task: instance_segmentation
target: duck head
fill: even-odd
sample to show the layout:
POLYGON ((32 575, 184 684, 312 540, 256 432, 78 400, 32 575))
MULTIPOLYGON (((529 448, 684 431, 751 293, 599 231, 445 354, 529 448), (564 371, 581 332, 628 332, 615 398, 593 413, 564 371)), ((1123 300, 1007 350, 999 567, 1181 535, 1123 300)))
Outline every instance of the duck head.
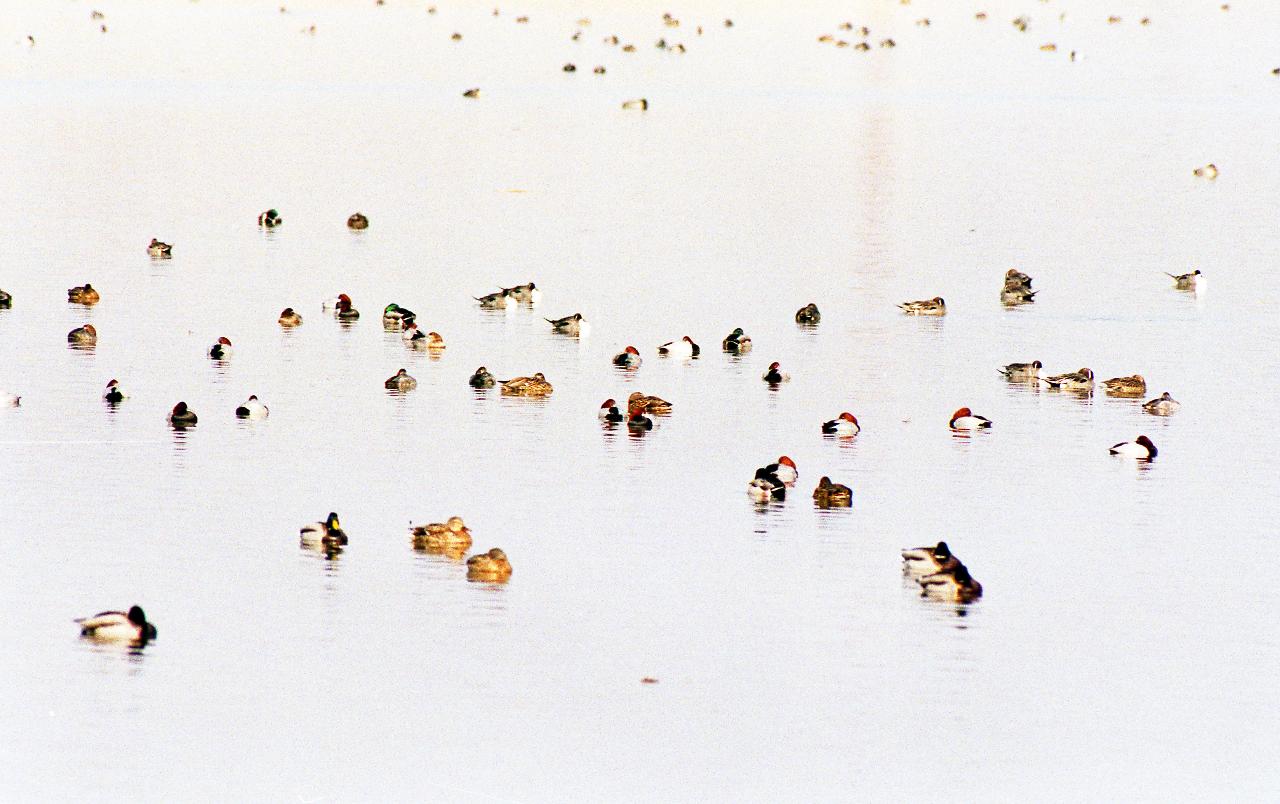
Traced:
POLYGON ((387 314, 397 312, 399 309, 398 304, 392 303, 387 305, 384 309, 384 314, 387 314))
POLYGON ((639 352, 637 348, 629 345, 625 348, 624 353, 639 356, 639 352))
POLYGON ((970 407, 963 407, 956 410, 951 418, 952 421, 965 417, 973 416, 970 407))
POLYGON ((934 557, 940 560, 944 560, 949 559, 952 555, 947 544, 943 541, 939 541, 933 550, 934 557))
POLYGON ((140 627, 145 627, 147 623, 144 611, 140 606, 134 605, 129 610, 127 614, 127 619, 133 624, 140 627))
POLYGON ((295 314, 294 308, 288 307, 281 312, 280 317, 289 317, 295 314))
POLYGON ((777 371, 780 367, 780 363, 775 361, 771 363, 768 369, 770 372, 777 371))
POLYGON ((534 375, 534 379, 541 382, 545 382, 546 379, 543 373, 539 372, 534 375))
POLYGON ((777 463, 780 465, 785 465, 798 472, 796 465, 790 457, 783 455, 778 459, 777 463))
POLYGON ((838 418, 845 421, 849 422, 856 426, 858 425, 858 421, 854 415, 848 412, 842 412, 838 418))
POLYGON ((86 324, 82 329, 90 335, 97 337, 96 336, 96 331, 95 327, 91 324, 86 324))
POLYGON ((338 515, 334 512, 330 512, 325 521, 326 530, 331 532, 340 530, 340 524, 338 515))
POLYGON ((106 388, 109 389, 115 388, 119 385, 118 380, 113 378, 107 383, 106 388))
POLYGON ((463 520, 460 517, 454 516, 448 519, 446 523, 450 531, 457 533, 465 530, 465 525, 463 520))
POLYGON ((1134 440, 1139 444, 1145 447, 1150 452, 1150 457, 1154 458, 1157 454, 1157 449, 1153 442, 1145 435, 1140 435, 1134 440))
POLYGON ((1032 362, 1031 366, 1037 370, 1043 368, 1042 361, 1036 360, 1032 362))
POLYGON ((225 346, 232 346, 231 341, 227 337, 223 336, 218 338, 217 344, 225 346))
POLYGON ((831 487, 832 483, 828 476, 823 476, 819 482, 819 488, 823 488, 823 489, 831 487))
POLYGON ((608 409, 616 406, 616 400, 612 398, 608 398, 602 403, 600 407, 602 409, 608 409))
POLYGON ((188 413, 188 407, 186 402, 178 402, 171 411, 172 416, 181 416, 188 413))
POLYGON ((739 327, 733 330, 730 334, 729 338, 733 339, 737 339, 741 337, 744 333, 743 329, 739 327))

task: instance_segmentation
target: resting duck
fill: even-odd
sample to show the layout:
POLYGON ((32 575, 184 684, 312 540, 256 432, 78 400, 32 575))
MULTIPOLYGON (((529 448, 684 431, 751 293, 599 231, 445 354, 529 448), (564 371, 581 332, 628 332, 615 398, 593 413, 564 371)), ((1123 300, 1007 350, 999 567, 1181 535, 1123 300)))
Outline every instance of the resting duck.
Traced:
POLYGON ((69 288, 68 292, 68 302, 82 304, 87 306, 95 304, 100 301, 100 296, 99 292, 87 283, 85 285, 69 288))
POLYGON ((300 542, 302 546, 313 547, 334 548, 348 545, 348 536, 341 528, 338 516, 335 512, 330 512, 326 520, 307 524, 300 529, 300 542))
POLYGON ((261 403, 256 395, 251 395, 248 400, 236 409, 235 413, 238 418, 252 419, 254 420, 266 418, 269 413, 269 409, 261 403))
POLYGON ((506 309, 508 300, 510 293, 505 289, 479 297, 472 297, 479 302, 482 309, 506 309))
POLYGON ((1039 291, 1032 291, 1024 286, 1010 286, 1006 284, 1001 293, 1001 302, 1007 306, 1013 306, 1033 302, 1034 297, 1039 291))
POLYGON ((767 467, 763 467, 756 470, 753 480, 748 483, 748 495, 757 502, 766 502, 772 500, 785 500, 786 486, 777 475, 770 473, 767 467))
POLYGON ((838 418, 822 423, 822 433, 831 435, 850 436, 860 433, 860 427, 856 418, 853 414, 846 412, 842 412, 838 418))
POLYGON ((1032 277, 1017 269, 1011 268, 1006 273, 1004 279, 1006 287, 1012 285, 1018 285, 1025 286, 1029 288, 1032 282, 1032 277))
POLYGON ((982 585, 972 578, 964 564, 958 564, 949 571, 935 573, 919 579, 923 595, 959 603, 968 603, 980 598, 982 594, 982 585))
POLYGON ((351 299, 345 294, 340 294, 339 301, 336 310, 336 318, 340 321, 355 321, 360 317, 360 313, 353 307, 351 299))
POLYGON ((463 97, 472 98, 478 98, 480 95, 480 88, 476 87, 465 90, 462 94, 463 97))
POLYGON ((941 316, 946 314, 945 302, 942 297, 936 297, 930 300, 910 301, 898 305, 907 315, 928 316, 941 316))
POLYGON ((389 328, 399 328, 404 325, 407 325, 415 321, 416 315, 413 311, 399 307, 396 303, 392 303, 385 306, 382 318, 383 324, 389 328))
POLYGON ((530 377, 518 377, 502 382, 502 394, 536 397, 549 396, 554 390, 552 386, 546 379, 541 371, 530 377))
POLYGON ((469 386, 476 388, 492 388, 496 383, 494 376, 485 367, 481 365, 469 379, 469 386))
POLYGON ((700 347, 687 335, 678 341, 668 342, 658 347, 658 352, 660 356, 670 356, 684 358, 694 358, 700 356, 700 347))
POLYGON ((505 289, 509 296, 515 301, 533 306, 537 306, 540 302, 542 297, 542 293, 532 281, 528 283, 505 289))
POLYGON ((113 405, 121 402, 127 397, 121 390, 119 386, 118 380, 112 378, 106 386, 103 397, 106 402, 113 405))
POLYGON ((12 295, 6 291, 0 290, 0 309, 10 309, 12 306, 12 295))
POLYGON ((1146 383, 1144 378, 1140 375, 1111 378, 1103 381, 1106 394, 1116 396, 1140 396, 1146 394, 1146 383))
POLYGON ((634 410, 627 419, 627 425, 630 430, 637 431, 647 431, 653 429, 653 420, 645 415, 642 411, 634 410))
POLYGON ((467 558, 468 580, 476 580, 494 582, 506 582, 512 574, 512 567, 505 553, 500 548, 493 548, 486 553, 481 553, 467 558))
POLYGON ((1211 180, 1216 179, 1219 174, 1219 170, 1214 163, 1210 163, 1205 166, 1196 168, 1193 171, 1193 175, 1211 180))
POLYGON ((806 325, 816 325, 820 323, 821 318, 821 314, 815 303, 810 303, 797 311, 795 315, 795 320, 797 324, 806 325))
POLYGON ((443 350, 446 346, 444 339, 437 332, 422 333, 415 322, 410 322, 403 331, 402 337, 406 344, 412 348, 436 351, 443 350))
POLYGON ((1083 368, 1078 371, 1056 375, 1040 379, 1054 389, 1083 391, 1092 389, 1094 385, 1094 375, 1091 369, 1083 368))
POLYGON ((922 577, 938 572, 946 572, 959 565, 959 561, 953 556, 945 542, 941 541, 931 548, 927 546, 910 549, 904 549, 901 553, 904 562, 903 569, 904 574, 916 577, 922 577))
POLYGON ((300 326, 303 322, 301 315, 295 312, 293 308, 289 307, 282 311, 278 319, 279 326, 290 328, 300 326))
POLYGON ((971 408, 963 407, 954 412, 949 423, 950 427, 955 430, 974 430, 992 427, 992 422, 985 417, 972 414, 971 408))
POLYGON ((1110 454, 1142 460, 1150 460, 1157 456, 1158 450, 1148 437, 1140 435, 1132 442, 1122 442, 1114 445, 1109 449, 1110 454))
POLYGON ((743 329, 739 327, 734 329, 724 340, 722 344, 723 351, 738 354, 743 354, 751 350, 752 344, 751 338, 745 335, 743 329))
POLYGON ((218 360, 223 360, 227 359, 231 356, 233 351, 231 341, 225 337, 219 337, 209 350, 209 357, 218 360))
POLYGON ((777 362, 772 362, 767 371, 762 375, 762 379, 768 384, 775 385, 790 380, 790 375, 780 372, 780 364, 777 362))
POLYGON ((613 357, 612 361, 613 365, 628 368, 635 368, 640 366, 642 359, 637 348, 629 345, 624 351, 613 357))
POLYGON ((798 470, 793 460, 787 456, 784 455, 779 457, 778 461, 765 467, 769 472, 776 475, 784 484, 789 486, 794 484, 798 478, 798 470))
POLYGON ((108 641, 144 642, 157 637, 157 630, 153 623, 148 622, 142 608, 135 604, 127 612, 113 611, 102 612, 89 617, 74 620, 81 628, 81 635, 95 640, 108 641))
POLYGON ((634 109, 643 110, 647 110, 649 105, 647 99, 643 98, 630 100, 622 102, 622 108, 630 110, 634 109))
POLYGON ((1182 290, 1195 290, 1202 274, 1200 270, 1197 269, 1192 272, 1180 275, 1165 274, 1174 280, 1175 289, 1182 290))
POLYGON ((435 523, 410 527, 413 540, 413 546, 417 549, 440 550, 466 550, 472 543, 472 536, 461 517, 453 516, 444 523, 435 523))
POLYGON ((272 208, 261 213, 258 217, 258 225, 267 228, 273 228, 282 224, 283 219, 276 209, 272 208))
POLYGON ((198 418, 195 412, 190 410, 185 402, 179 402, 174 407, 168 417, 168 421, 170 425, 176 428, 182 428, 197 425, 198 418))
POLYGON ((850 488, 841 484, 833 484, 829 477, 823 475, 813 493, 813 498, 817 506, 822 508, 839 507, 850 507, 852 500, 852 492, 850 488))
POLYGON ((172 245, 160 241, 153 237, 147 249, 150 256, 156 258, 167 258, 171 257, 172 245))
POLYGON ((640 411, 659 415, 672 413, 673 404, 657 396, 649 396, 639 392, 633 392, 628 398, 628 406, 629 410, 639 409, 640 411))
POLYGON ((1006 379, 1012 382, 1026 382, 1038 380, 1038 372, 1042 365, 1041 361, 1037 360, 1029 363, 1010 363, 998 370, 1006 379))
POLYGON ((347 225, 350 229, 357 230, 363 230, 368 228, 369 222, 367 217, 360 212, 356 212, 349 217, 347 221, 347 225))
POLYGON ((588 327, 588 325, 579 312, 574 314, 560 319, 543 319, 551 324, 554 332, 572 336, 580 336, 588 327))
POLYGON ((408 391, 417 388, 417 380, 406 373, 406 369, 402 368, 396 374, 384 381, 384 387, 389 390, 408 391))
POLYGON ((1180 403, 1175 400, 1171 397, 1170 393, 1166 391, 1158 398, 1148 401, 1143 404, 1144 411, 1151 414, 1165 416, 1177 412, 1180 408, 1180 403))
POLYGON ((96 328, 90 323, 69 332, 67 338, 69 343, 85 345, 92 345, 96 344, 97 338, 96 328))

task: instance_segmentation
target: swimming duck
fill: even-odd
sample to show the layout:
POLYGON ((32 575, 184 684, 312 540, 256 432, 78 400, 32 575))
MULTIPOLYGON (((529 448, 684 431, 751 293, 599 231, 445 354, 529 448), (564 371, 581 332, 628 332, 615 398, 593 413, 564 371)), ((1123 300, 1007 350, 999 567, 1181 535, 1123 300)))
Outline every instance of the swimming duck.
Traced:
POLYGON ((641 411, 635 409, 627 419, 627 427, 632 430, 637 431, 647 431, 653 429, 653 421, 641 411))
POLYGON ((743 354, 751 350, 752 346, 752 342, 750 338, 744 334, 743 329, 739 327, 734 329, 724 340, 722 344, 723 351, 738 354, 743 354))
POLYGON ((512 567, 504 551, 498 548, 493 548, 487 552, 474 555, 467 559, 468 579, 493 582, 506 582, 512 574, 512 567))
POLYGON ((637 391, 632 393, 628 398, 628 406, 629 412, 638 409, 643 412, 661 415, 671 413, 673 409, 672 403, 655 396, 649 396, 637 391))
POLYGON ((472 297, 479 302, 482 309, 506 309, 509 296, 509 291, 503 290, 485 295, 481 297, 472 297))
POLYGON ((998 370, 1007 379, 1012 382, 1021 382, 1034 381, 1038 380, 1038 372, 1042 365, 1041 361, 1036 360, 1029 363, 1010 363, 998 370))
POLYGON ((248 400, 236 409, 235 414, 238 418, 243 418, 255 420, 265 418, 269 415, 269 409, 261 403, 256 395, 251 395, 248 400))
POLYGON ((417 380, 406 373, 406 369, 402 368, 396 374, 384 381, 384 387, 389 390, 408 391, 417 388, 417 380))
POLYGON ((586 330, 588 325, 579 312, 574 314, 560 319, 543 319, 552 325, 553 330, 557 333, 573 336, 579 336, 586 330))
POLYGON ((169 424, 176 428, 182 428, 192 426, 197 424, 198 418, 194 411, 190 410, 185 402, 179 402, 174 407, 168 417, 169 424))
POLYGON ((279 326, 288 328, 300 326, 303 322, 302 317, 290 307, 283 309, 278 319, 279 326))
POLYGON ((153 237, 147 249, 150 256, 156 258, 167 258, 171 257, 172 245, 160 241, 153 237))
POLYGON ((842 412, 837 418, 822 424, 822 433, 831 435, 848 436, 856 435, 860 430, 859 424, 855 416, 848 412, 842 412))
POLYGON ((302 546, 332 548, 348 545, 348 536, 341 528, 338 516, 335 512, 330 512, 325 521, 306 524, 300 530, 300 542, 302 546))
POLYGON ((1170 393, 1166 391, 1158 398, 1148 401, 1143 404, 1144 411, 1151 414, 1165 416, 1177 412, 1180 408, 1180 403, 1175 400, 1171 397, 1170 393))
POLYGON ((813 498, 817 506, 822 508, 841 507, 850 507, 852 500, 852 492, 850 488, 841 484, 834 484, 828 476, 823 476, 813 493, 813 498))
POLYGON ((649 105, 647 99, 643 98, 623 101, 622 108, 625 109, 630 109, 647 110, 649 105))
POLYGON ((261 213, 258 217, 258 225, 268 228, 273 228, 282 224, 283 219, 276 209, 272 208, 261 213))
POLYGON ((598 418, 605 419, 609 413, 611 409, 616 409, 616 400, 612 398, 608 398, 603 402, 598 410, 598 418))
POLYGON ((1189 273, 1180 275, 1165 274, 1174 280, 1175 288, 1179 290, 1195 290, 1201 274, 1201 270, 1197 269, 1189 273))
POLYGON ((780 364, 776 361, 771 363, 766 372, 762 375, 762 379, 767 383, 773 385, 788 381, 790 377, 789 375, 780 371, 780 364))
POLYGON ((938 572, 949 571, 960 563, 952 554, 944 541, 940 541, 933 548, 928 546, 902 550, 901 554, 904 562, 903 569, 904 574, 916 577, 922 577, 938 572))
POLYGON ((12 306, 12 295, 6 291, 0 290, 0 309, 10 309, 12 306))
POLYGON ((766 468, 767 470, 778 477, 786 486, 794 485, 798 478, 798 470, 794 461, 789 457, 785 455, 779 457, 777 463, 769 464, 766 468))
POLYGON ((481 365, 469 379, 469 386, 476 388, 492 388, 496 383, 494 376, 485 367, 481 365))
POLYGON ((942 297, 936 297, 930 300, 910 301, 898 305, 907 315, 941 316, 946 314, 945 302, 942 297))
POLYGON ((219 337, 209 350, 209 357, 218 360, 224 360, 229 358, 232 354, 233 348, 230 340, 225 337, 219 337))
POLYGON ((624 351, 613 357, 612 361, 613 365, 628 368, 635 368, 640 366, 642 359, 637 348, 629 345, 624 351))
POLYGON ((384 326, 391 328, 399 328, 412 322, 416 319, 416 315, 413 311, 400 307, 396 303, 392 303, 385 306, 382 318, 384 326))
POLYGON ((1106 394, 1114 396, 1140 396, 1146 394, 1146 381, 1140 374, 1131 376, 1111 378, 1103 381, 1106 394))
POLYGON ((992 422, 985 417, 974 415, 969 407, 962 407, 954 412, 949 423, 950 427, 955 430, 972 430, 992 427, 992 422))
POLYGON ((92 345, 96 344, 97 338, 96 328, 90 323, 69 332, 67 338, 70 343, 85 345, 92 345))
POLYGON ((949 571, 935 573, 919 579, 922 590, 922 595, 959 603, 968 603, 980 598, 982 594, 982 585, 972 578, 964 564, 958 564, 949 571))
POLYGON ((439 550, 466 550, 472 543, 472 536, 461 517, 453 516, 444 523, 435 523, 410 527, 414 547, 418 549, 439 550))
POLYGON ((821 319, 821 314, 815 303, 810 303, 797 311, 795 315, 795 320, 797 324, 808 325, 817 325, 821 319))
POLYGON ((757 502, 766 502, 774 499, 778 500, 785 499, 786 485, 774 474, 770 473, 765 466, 756 470, 753 480, 748 483, 748 495, 757 502))
POLYGON ((526 284, 504 289, 509 295, 513 299, 518 302, 527 304, 531 306, 536 306, 540 303, 542 296, 541 290, 536 287, 535 283, 530 282, 526 284))
POLYGON ((1146 435, 1139 435, 1133 442, 1122 442, 1114 445, 1109 449, 1110 454, 1142 460, 1150 460, 1157 456, 1158 452, 1156 447, 1146 435))
POLYGON ((145 642, 157 637, 157 630, 153 623, 148 622, 142 608, 135 604, 127 612, 113 611, 102 612, 89 617, 74 620, 81 628, 81 636, 103 641, 145 642))
MULTIPOLYGON (((446 348, 446 344, 442 336, 438 332, 431 331, 426 334, 425 339, 425 347, 432 352, 433 359, 437 359, 440 351, 446 348)), ((418 339, 415 339, 415 348, 418 339)), ((416 324, 414 326, 416 330, 416 324)))
POLYGON ((1196 168, 1193 171, 1193 175, 1211 180, 1216 179, 1219 174, 1219 171, 1215 164, 1210 163, 1205 166, 1196 168))
POLYGON ((69 302, 82 304, 87 306, 95 304, 100 301, 100 296, 99 292, 87 283, 85 285, 70 288, 67 292, 69 302))
POLYGON ((552 394, 554 389, 541 372, 531 377, 518 377, 502 382, 502 393, 510 395, 540 397, 552 394))
POLYGON ((1040 379, 1053 388, 1065 390, 1091 390, 1094 385, 1094 375, 1091 369, 1083 368, 1077 371, 1056 375, 1040 379))
POLYGON ((340 294, 339 301, 336 310, 336 318, 340 321, 355 321, 360 317, 360 313, 353 307, 351 299, 345 294, 340 294))
POLYGON ((477 87, 466 90, 462 93, 463 97, 472 98, 478 98, 480 95, 480 88, 477 87))
POLYGON ((685 358, 692 358, 700 356, 700 347, 687 335, 678 341, 668 342, 658 347, 658 353, 662 356, 671 356, 685 358))
POLYGON ((353 230, 363 230, 368 228, 369 222, 367 217, 360 212, 356 212, 349 217, 347 221, 347 226, 353 230))
POLYGON ((117 379, 113 379, 108 382, 104 391, 103 398, 109 404, 117 404, 124 400, 126 396, 121 390, 117 379))

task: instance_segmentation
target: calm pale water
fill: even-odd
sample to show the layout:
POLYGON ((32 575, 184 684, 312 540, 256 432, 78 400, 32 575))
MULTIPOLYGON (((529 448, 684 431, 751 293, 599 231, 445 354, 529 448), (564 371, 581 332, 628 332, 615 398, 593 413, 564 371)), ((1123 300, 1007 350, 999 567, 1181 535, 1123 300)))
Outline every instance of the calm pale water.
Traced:
POLYGON ((1078 2, 880 2, 795 10, 760 3, 690 10, 657 4, 490 6, 290 2, 44 2, 21 0, 1 20, 0 286, 16 299, 0 316, 0 390, 23 395, 21 407, 0 411, 0 589, 9 639, 0 659, 0 797, 22 800, 464 800, 1267 799, 1280 787, 1277 730, 1276 456, 1267 436, 1279 398, 1270 276, 1277 262, 1278 9, 1257 1, 1170 9, 1078 2), (995 368, 1036 358, 1053 374, 1088 366, 1101 378, 1138 373, 1184 403, 1176 417, 1148 417, 1134 401, 1007 386, 995 368), (413 552, 406 526, 458 514, 473 528, 475 551, 502 546, 516 569, 506 586, 468 583, 461 562, 413 552), (946 539, 987 589, 969 608, 930 602, 899 575, 899 548, 946 539), (72 618, 136 603, 158 624, 160 639, 134 652, 79 640, 72 618), (599 427, 598 403, 636 390, 672 399, 676 411, 641 438, 599 427), (545 403, 471 391, 465 380, 482 363, 501 378, 543 371, 557 389, 545 403), (787 453, 801 474, 786 503, 759 510, 744 494, 754 469, 787 453), (440 360, 407 350, 376 313, 395 300, 450 344, 440 360), (335 560, 298 548, 297 528, 337 510, 352 542, 335 560), (469 297, 530 280, 546 290, 539 309, 485 314, 469 297), (1002 275, 1013 265, 1034 276, 1039 300, 1016 310, 997 303, 1002 275), (855 489, 851 511, 815 511, 808 495, 822 474, 855 489), (871 27, 871 53, 816 42, 844 20, 871 27), (1161 449, 1149 466, 1110 457, 1106 447, 1145 432, 1161 449), (996 422, 990 433, 953 436, 946 421, 963 404, 996 422), (581 311, 594 327, 582 341, 552 335, 543 319, 581 311), (820 437, 819 423, 852 410, 864 431, 848 443, 820 437), (655 345, 689 334, 704 347, 697 361, 658 359, 655 345), (365 317, 344 329, 319 305, 346 291, 365 317), (942 295, 946 319, 908 319, 894 304, 942 295), (720 353, 719 340, 742 325, 757 347, 741 360, 720 353), (196 429, 175 435, 164 418, 179 399, 201 415, 196 429), (65 332, 90 321, 101 333, 96 350, 67 349, 65 332), (238 422, 232 410, 252 392, 272 409, 266 421, 238 422), (65 289, 89 281, 103 294, 93 309, 65 304, 65 289), (402 366, 421 381, 416 392, 389 396, 381 382, 402 366), (1208 291, 1180 294, 1165 275, 1201 268, 1208 291), (796 328, 793 311, 815 300, 824 314, 816 331, 796 328), (773 359, 794 379, 773 392, 758 378, 773 359), (113 412, 99 398, 114 376, 131 396, 113 412), (609 365, 628 343, 645 356, 635 373, 609 365), (151 236, 176 244, 172 261, 146 257, 151 236), (219 335, 236 344, 224 365, 205 357, 219 335), (295 332, 274 324, 287 305, 307 319, 295 332), (254 224, 269 206, 287 222, 272 232, 254 224), (1211 160, 1223 171, 1214 183, 1190 175, 1211 160), (372 219, 367 232, 344 227, 356 209, 372 219), (622 111, 621 101, 644 96, 648 112, 622 111), (615 32, 635 53, 601 42, 615 32))

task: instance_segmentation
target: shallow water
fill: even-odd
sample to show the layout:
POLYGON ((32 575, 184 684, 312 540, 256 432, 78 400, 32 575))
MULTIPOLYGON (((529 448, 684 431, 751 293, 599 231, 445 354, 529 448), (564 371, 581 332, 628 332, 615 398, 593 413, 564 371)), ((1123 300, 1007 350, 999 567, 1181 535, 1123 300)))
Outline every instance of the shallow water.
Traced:
POLYGON ((223 2, 152 4, 107 0, 103 35, 84 4, 23 3, 0 24, 0 141, 9 157, 0 185, 0 283, 16 300, 0 317, 0 390, 22 394, 22 407, 0 410, 1 599, 9 613, 9 649, 0 654, 0 785, 13 798, 249 799, 700 800, 922 798, 939 785, 970 798, 1268 798, 1276 789, 1276 585, 1258 582, 1274 529, 1277 458, 1257 438, 1279 394, 1269 376, 1279 329, 1260 280, 1276 261, 1274 8, 1244 4, 1151 12, 1151 27, 1095 3, 989 3, 986 23, 956 3, 785 10, 746 4, 663 28, 660 7, 439 8, 388 0, 387 7, 223 2), (1184 403, 1176 417, 1147 417, 1135 401, 1007 385, 995 368, 1035 358, 1052 374, 1089 365, 1100 379, 1137 372, 1184 403), (968 608, 925 601, 899 574, 898 548, 947 539, 987 591, 968 608), (516 568, 508 585, 467 583, 462 563, 413 551, 406 526, 464 516, 480 550, 501 545, 516 568), (131 653, 78 640, 72 618, 137 602, 159 626, 159 640, 131 653), (598 403, 636 390, 672 399, 676 411, 643 437, 599 427, 598 403), (407 351, 376 313, 395 300, 449 342, 440 360, 407 351), (759 509, 743 493, 755 468, 787 453, 801 477, 785 504, 759 509), (501 378, 543 371, 557 389, 545 402, 472 391, 465 380, 482 363, 501 378), (334 559, 298 548, 297 528, 338 510, 352 544, 334 559), (532 279, 546 292, 539 309, 484 313, 469 298, 532 279), (864 54, 814 41, 848 18, 899 44, 864 54), (1038 301, 1013 310, 997 303, 1002 273, 1013 265, 1034 276, 1038 301), (822 474, 855 489, 851 511, 815 511, 808 496, 822 474), (1107 447, 1144 432, 1161 448, 1149 466, 1108 457, 1107 447), (951 434, 945 422, 963 404, 996 422, 990 433, 951 434), (552 335, 543 319, 581 311, 593 327, 583 340, 552 335), (697 361, 658 359, 655 345, 689 333, 704 349, 697 361), (818 424, 850 409, 864 430, 849 442, 821 437, 818 424), (944 295, 945 319, 906 318, 896 302, 944 295), (1202 294, 1177 293, 1164 275, 1199 267, 1213 284, 1202 294), (345 291, 365 315, 344 328, 319 307, 345 291), (164 415, 181 398, 201 416, 198 427, 175 434, 164 415), (252 392, 272 409, 266 421, 238 422, 231 412, 252 392), (744 358, 724 356, 718 342, 737 325, 756 343, 744 358), (103 295, 95 308, 64 304, 65 288, 90 281, 103 295), (90 321, 101 335, 93 350, 68 349, 65 332, 90 321), (381 382, 402 366, 420 380, 415 392, 388 395, 381 382), (824 314, 816 330, 796 327, 793 311, 815 300, 824 314), (794 378, 773 391, 758 378, 774 359, 794 378), (628 343, 645 356, 634 373, 609 365, 628 343), (99 397, 113 376, 131 396, 113 411, 99 397), (172 261, 147 258, 152 235, 175 244, 172 261), (221 364, 205 354, 225 334, 237 351, 221 364), (294 332, 273 323, 287 305, 306 318, 294 332), (286 218, 273 232, 254 225, 268 206, 286 218), (613 31, 638 46, 630 55, 600 42, 613 31), (652 48, 658 36, 688 44, 682 56, 652 48), (1213 160, 1223 173, 1210 183, 1190 169, 1213 160), (363 233, 343 226, 357 208, 372 220, 363 233), (618 108, 644 95, 647 113, 618 108))

